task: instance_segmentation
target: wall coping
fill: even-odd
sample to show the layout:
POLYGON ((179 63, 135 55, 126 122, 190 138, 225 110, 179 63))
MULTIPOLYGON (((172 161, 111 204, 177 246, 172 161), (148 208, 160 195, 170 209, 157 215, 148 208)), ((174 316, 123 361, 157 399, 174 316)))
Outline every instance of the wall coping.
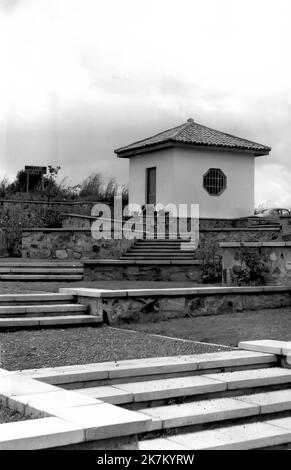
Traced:
POLYGON ((280 247, 291 247, 291 241, 283 242, 285 241, 277 241, 271 242, 273 241, 270 241, 266 242, 220 242, 219 245, 222 248, 228 248, 249 247, 255 248, 264 247, 273 247, 271 248, 280 247))
MULTIPOLYGON (((95 201, 97 202, 91 201, 63 201, 55 201, 53 200, 49 202, 45 200, 37 200, 9 199, 0 199, 0 203, 24 203, 41 204, 52 205, 50 204, 70 205, 75 205, 90 204, 95 205, 93 204, 98 204, 101 202, 99 201, 95 201)), ((111 205, 107 203, 106 203, 103 203, 109 206, 111 205)))
POLYGON ((257 226, 259 227, 249 227, 245 228, 241 227, 236 228, 234 227, 226 228, 224 227, 220 228, 200 229, 198 230, 201 232, 246 232, 250 232, 275 231, 280 231, 282 227, 276 226, 264 227, 257 226))
POLYGON ((129 289, 113 290, 107 289, 75 288, 59 288, 59 293, 74 295, 80 297, 93 297, 97 298, 118 297, 147 297, 160 296, 164 297, 171 296, 178 296, 209 295, 232 294, 272 293, 275 292, 291 292, 291 287, 287 286, 258 286, 226 287, 219 287, 174 288, 146 289, 129 289))
POLYGON ((45 232, 43 233, 54 232, 58 233, 61 232, 87 232, 91 233, 91 229, 83 228, 30 228, 23 228, 22 231, 23 235, 24 233, 39 232, 45 232))

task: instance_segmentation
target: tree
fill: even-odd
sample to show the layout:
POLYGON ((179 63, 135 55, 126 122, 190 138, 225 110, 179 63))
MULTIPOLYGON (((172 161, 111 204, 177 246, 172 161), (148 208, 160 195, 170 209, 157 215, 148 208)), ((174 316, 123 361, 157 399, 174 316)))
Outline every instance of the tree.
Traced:
POLYGON ((57 177, 59 172, 61 168, 60 166, 54 167, 50 165, 49 164, 47 173, 44 177, 44 190, 43 192, 46 196, 48 204, 49 204, 52 197, 56 197, 59 193, 59 187, 56 182, 57 177))

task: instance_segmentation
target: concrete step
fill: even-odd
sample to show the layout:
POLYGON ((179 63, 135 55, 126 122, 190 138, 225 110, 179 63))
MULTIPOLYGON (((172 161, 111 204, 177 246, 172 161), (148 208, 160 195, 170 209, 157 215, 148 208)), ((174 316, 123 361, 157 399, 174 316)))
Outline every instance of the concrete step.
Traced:
POLYGON ((287 444, 291 442, 291 417, 282 417, 258 422, 237 424, 211 429, 170 436, 163 438, 149 439, 139 442, 139 449, 143 451, 148 450, 187 450, 241 450, 262 449, 287 444))
POLYGON ((144 257, 153 256, 162 257, 166 258, 171 257, 178 257, 182 256, 183 257, 188 256, 188 257, 192 256, 193 257, 195 253, 192 251, 180 251, 182 250, 175 252, 174 251, 170 252, 162 253, 164 252, 156 252, 150 251, 146 252, 140 251, 134 252, 130 251, 125 253, 122 257, 127 257, 146 256, 144 257))
POLYGON ((58 367, 41 369, 33 369, 24 371, 26 375, 55 384, 67 384, 72 381, 72 387, 80 389, 78 391, 84 393, 96 394, 96 396, 108 396, 108 392, 117 393, 121 394, 125 392, 115 388, 115 384, 157 379, 174 377, 197 374, 206 374, 212 372, 221 370, 226 371, 241 369, 261 368, 277 366, 278 360, 277 355, 247 351, 235 350, 201 354, 199 355, 173 356, 138 359, 134 359, 112 362, 99 363, 83 365, 81 371, 79 366, 69 366, 68 374, 64 372, 67 369, 62 366, 58 367), (102 390, 104 384, 107 390, 102 390))
POLYGON ((77 315, 81 312, 88 312, 88 306, 80 304, 72 303, 74 304, 41 304, 31 305, 26 305, 0 306, 0 318, 6 317, 23 315, 24 316, 39 316, 40 314, 45 315, 55 315, 59 316, 70 315, 77 315))
POLYGON ((171 256, 164 257, 151 255, 145 256, 146 255, 141 256, 138 255, 134 256, 123 256, 119 259, 122 260, 127 260, 131 259, 136 260, 161 260, 194 260, 197 259, 193 256, 188 257, 186 256, 175 257, 171 256))
POLYGON ((57 261, 53 260, 49 261, 45 260, 34 260, 32 259, 27 261, 26 259, 22 259, 19 261, 10 261, 6 259, 4 260, 0 260, 0 267, 47 267, 52 268, 56 267, 65 268, 80 268, 84 267, 82 262, 68 261, 57 261))
POLYGON ((29 266, 31 267, 0 267, 0 275, 5 273, 6 274, 12 273, 21 274, 70 274, 68 275, 75 274, 73 275, 78 274, 82 275, 83 273, 83 268, 77 268, 71 267, 73 268, 51 267, 33 267, 29 266))
POLYGON ((38 293, 16 294, 4 294, 0 295, 0 306, 7 305, 16 304, 20 305, 21 304, 27 305, 32 304, 43 302, 48 303, 74 303, 75 299, 73 295, 68 294, 56 293, 46 293, 36 292, 38 293))
POLYGON ((166 253, 164 254, 171 253, 178 253, 189 252, 193 253, 196 251, 192 249, 183 250, 179 247, 171 249, 167 248, 158 248, 154 247, 156 248, 131 248, 126 252, 129 253, 166 253))
POLYGON ((83 276, 78 274, 65 274, 67 275, 61 274, 7 274, 1 275, 0 273, 0 280, 5 281, 81 281, 83 278, 83 276))
MULTIPOLYGON (((214 374, 200 375, 135 382, 121 383, 112 385, 113 389, 119 389, 118 400, 129 400, 128 403, 154 402, 161 400, 170 399, 174 400, 180 397, 198 396, 230 391, 246 389, 255 389, 260 387, 264 387, 291 383, 291 370, 276 367, 268 368, 238 371, 214 374)), ((108 395, 114 404, 114 395, 109 395, 108 395)), ((99 393, 97 389, 95 393, 99 393)))
POLYGON ((27 317, 17 317, 6 319, 8 318, 0 318, 0 328, 14 328, 37 327, 52 326, 52 327, 64 325, 83 325, 100 323, 100 318, 95 317, 92 315, 67 315, 63 316, 49 316, 27 317))
POLYGON ((291 411, 291 389, 275 391, 246 395, 241 395, 233 397, 210 399, 202 400, 188 403, 140 409, 139 412, 143 413, 153 418, 153 430, 175 428, 205 424, 229 420, 239 419, 251 416, 257 416, 262 414, 277 413, 284 411, 291 411))

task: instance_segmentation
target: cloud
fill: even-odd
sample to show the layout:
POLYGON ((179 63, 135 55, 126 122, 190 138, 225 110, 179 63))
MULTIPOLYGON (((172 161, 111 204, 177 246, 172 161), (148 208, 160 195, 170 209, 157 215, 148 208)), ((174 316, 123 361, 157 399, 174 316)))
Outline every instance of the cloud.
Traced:
POLYGON ((128 162, 115 157, 113 149, 181 123, 190 117, 203 124, 272 146, 271 157, 256 159, 256 202, 267 199, 278 203, 291 206, 291 191, 287 185, 291 166, 289 152, 291 141, 291 63, 286 59, 289 55, 291 7, 289 0, 281 0, 280 8, 271 0, 266 0, 262 11, 261 0, 230 1, 226 0, 170 0, 157 2, 153 0, 109 0, 105 2, 93 0, 23 0, 19 2, 0 2, 0 51, 1 63, 0 86, 0 173, 12 177, 24 164, 61 164, 63 177, 67 175, 72 182, 77 182, 91 172, 100 171, 106 176, 115 175, 123 184, 128 180, 128 162))

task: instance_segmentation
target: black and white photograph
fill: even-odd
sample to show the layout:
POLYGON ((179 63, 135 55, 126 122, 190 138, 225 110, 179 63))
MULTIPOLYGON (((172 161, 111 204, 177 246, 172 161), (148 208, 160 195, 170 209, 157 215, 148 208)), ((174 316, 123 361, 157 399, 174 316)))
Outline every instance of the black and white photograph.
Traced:
MULTIPOLYGON (((291 0, 0 0, 0 450, 26 456, 58 459, 65 455, 91 468, 101 465, 132 469, 140 465, 195 466, 214 450, 228 451, 263 450, 282 451, 291 448, 291 0)), ((233 458, 231 453, 223 452, 223 461, 233 458)))

